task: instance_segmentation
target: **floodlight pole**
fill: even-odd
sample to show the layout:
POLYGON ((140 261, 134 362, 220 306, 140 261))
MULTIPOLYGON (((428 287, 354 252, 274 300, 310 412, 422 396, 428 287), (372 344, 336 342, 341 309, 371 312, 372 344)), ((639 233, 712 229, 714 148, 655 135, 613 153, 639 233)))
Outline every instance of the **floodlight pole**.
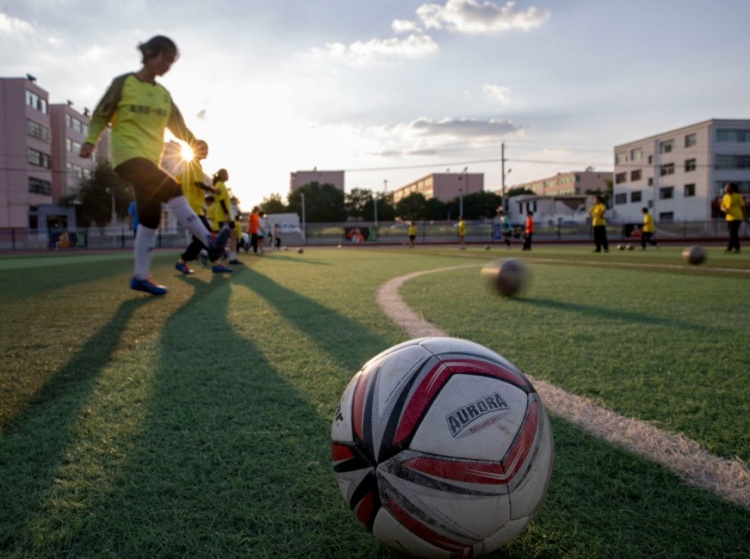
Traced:
POLYGON ((505 145, 503 141, 501 144, 501 185, 502 205, 503 211, 507 212, 505 181, 505 145))
POLYGON ((306 227, 305 204, 305 197, 304 193, 300 193, 301 200, 302 220, 302 224, 303 240, 306 245, 306 227))

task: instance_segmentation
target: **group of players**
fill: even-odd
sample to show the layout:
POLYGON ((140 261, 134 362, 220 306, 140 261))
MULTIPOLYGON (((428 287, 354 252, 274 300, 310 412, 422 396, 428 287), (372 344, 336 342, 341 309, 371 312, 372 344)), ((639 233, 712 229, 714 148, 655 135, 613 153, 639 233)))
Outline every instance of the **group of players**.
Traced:
MULTIPOLYGON (((134 273, 129 285, 132 289, 155 295, 164 295, 168 291, 166 287, 152 281, 149 274, 163 204, 192 235, 192 241, 174 267, 183 274, 193 273, 188 263, 198 258, 203 250, 215 273, 231 273, 232 269, 221 263, 228 242, 230 263, 238 264, 237 249, 239 228, 232 210, 226 183, 229 177, 226 169, 220 169, 213 177, 212 186, 207 186, 200 161, 208 156, 208 144, 194 136, 186 125, 183 117, 167 89, 155 80, 167 73, 180 54, 172 39, 159 35, 139 45, 142 66, 140 70, 119 76, 114 79, 93 112, 86 140, 79 154, 85 158, 91 157, 99 138, 107 127, 111 127, 111 157, 115 173, 133 186, 138 224, 135 235, 134 252, 134 273), (191 146, 194 156, 177 180, 159 166, 164 144, 164 130, 168 128, 174 136, 191 146), (210 221, 205 208, 207 201, 213 213, 210 221)), ((249 226, 260 227, 250 214, 249 226)))

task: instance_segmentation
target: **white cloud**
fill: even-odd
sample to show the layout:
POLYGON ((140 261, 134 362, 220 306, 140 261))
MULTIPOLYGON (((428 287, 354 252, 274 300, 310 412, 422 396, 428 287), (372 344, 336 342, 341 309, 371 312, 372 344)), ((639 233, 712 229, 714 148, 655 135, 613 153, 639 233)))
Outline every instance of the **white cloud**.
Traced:
POLYGON ((342 43, 327 43, 324 49, 316 48, 312 49, 311 53, 314 58, 330 58, 348 61, 355 63, 365 63, 384 59, 417 58, 428 56, 438 51, 439 47, 428 35, 420 34, 412 34, 404 39, 395 38, 387 39, 375 39, 365 42, 359 41, 346 45, 342 43))
POLYGON ((486 1, 480 3, 478 0, 447 0, 444 6, 437 4, 424 4, 417 9, 417 14, 427 28, 470 33, 494 33, 515 30, 526 31, 540 27, 550 16, 549 10, 533 7, 524 11, 517 9, 515 1, 509 0, 502 6, 486 1))
POLYGON ((391 25, 393 32, 398 34, 405 33, 411 33, 419 31, 419 27, 415 22, 407 20, 395 19, 391 25))
POLYGON ((33 32, 33 27, 27 22, 23 20, 11 17, 3 13, 0 13, 0 33, 14 36, 16 35, 27 34, 33 32))
POLYGON ((483 91, 486 96, 490 98, 494 101, 499 103, 504 104, 510 103, 511 99, 510 94, 510 88, 503 86, 489 84, 483 85, 483 91))

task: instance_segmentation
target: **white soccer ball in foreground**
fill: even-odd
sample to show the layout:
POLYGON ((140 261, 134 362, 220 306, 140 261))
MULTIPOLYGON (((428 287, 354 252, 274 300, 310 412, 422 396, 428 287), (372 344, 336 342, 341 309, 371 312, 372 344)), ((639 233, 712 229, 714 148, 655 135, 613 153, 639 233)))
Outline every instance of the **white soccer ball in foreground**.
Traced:
POLYGON ((332 459, 336 480, 345 500, 361 523, 383 542, 400 551, 426 558, 473 557, 498 549, 516 537, 536 515, 547 492, 553 468, 554 450, 550 424, 539 396, 525 375, 502 356, 474 342, 452 338, 421 338, 396 345, 370 360, 351 380, 340 401, 332 427, 332 459))

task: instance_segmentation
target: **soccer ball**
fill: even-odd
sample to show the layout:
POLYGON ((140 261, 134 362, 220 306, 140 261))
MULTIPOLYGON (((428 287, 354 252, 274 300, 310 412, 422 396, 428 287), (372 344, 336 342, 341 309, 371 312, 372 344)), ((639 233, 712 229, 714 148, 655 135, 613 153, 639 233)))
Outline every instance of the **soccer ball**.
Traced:
POLYGON ((525 288, 529 280, 530 274, 526 266, 521 261, 511 258, 495 260, 485 265, 482 269, 482 276, 490 288, 496 290, 504 296, 511 297, 525 288))
POLYGON ((343 497, 361 523, 382 542, 404 553, 427 558, 475 557, 505 545, 523 531, 540 509, 551 479, 555 451, 550 424, 539 396, 525 375, 503 357, 479 344, 455 338, 420 338, 394 346, 368 361, 349 383, 339 403, 332 426, 332 459, 336 480, 343 497))
POLYGON ((629 251, 635 250, 634 249, 633 245, 629 244, 628 244, 626 248, 629 251))
POLYGON ((485 245, 485 250, 488 250, 489 251, 491 247, 489 245, 485 245))
POLYGON ((621 251, 624 250, 625 250, 625 245, 619 244, 617 245, 617 249, 621 251))
POLYGON ((707 254, 704 248, 700 246, 692 246, 687 248, 682 252, 682 256, 685 261, 686 262, 692 265, 699 265, 706 261, 707 257, 707 254))
POLYGON ((297 252, 300 254, 304 253, 304 249, 301 247, 297 249, 297 252))

